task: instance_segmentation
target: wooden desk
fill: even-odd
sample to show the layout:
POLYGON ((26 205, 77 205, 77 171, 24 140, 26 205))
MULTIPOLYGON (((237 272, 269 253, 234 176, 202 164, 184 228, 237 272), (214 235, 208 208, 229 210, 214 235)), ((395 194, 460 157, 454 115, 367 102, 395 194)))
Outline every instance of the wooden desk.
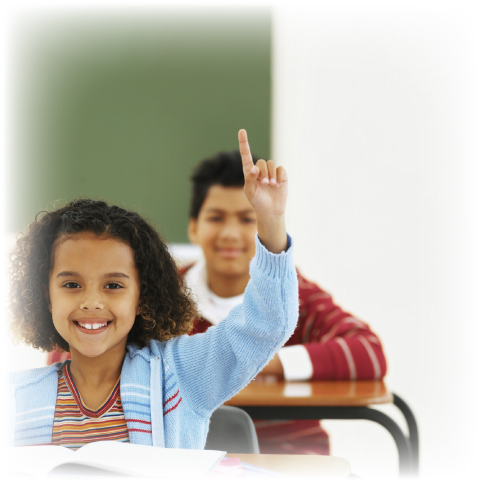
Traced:
POLYGON ((418 474, 419 464, 419 445, 417 424, 414 416, 408 405, 396 394, 389 392, 382 381, 331 381, 285 382, 272 377, 257 376, 259 377, 226 403, 243 409, 254 419, 288 419, 292 420, 309 419, 362 419, 374 421, 385 427, 393 437, 399 453, 399 469, 401 475, 418 474), (387 403, 392 403, 398 407, 406 419, 410 435, 406 436, 396 422, 386 414, 368 406, 387 403))
POLYGON ((269 454, 265 455, 261 454, 226 454, 230 458, 239 458, 241 462, 247 463, 256 466, 274 471, 294 477, 294 479, 313 478, 331 480, 344 480, 348 479, 351 472, 350 465, 348 461, 342 458, 332 456, 292 455, 273 455, 269 454))

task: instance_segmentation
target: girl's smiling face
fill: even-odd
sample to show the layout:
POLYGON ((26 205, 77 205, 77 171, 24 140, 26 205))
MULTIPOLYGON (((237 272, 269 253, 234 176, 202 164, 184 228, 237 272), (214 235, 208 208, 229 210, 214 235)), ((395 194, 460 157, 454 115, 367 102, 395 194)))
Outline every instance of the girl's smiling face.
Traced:
POLYGON ((127 342, 127 337, 139 312, 140 283, 131 248, 123 242, 109 237, 99 237, 94 234, 85 232, 71 237, 60 238, 56 243, 53 268, 50 273, 49 284, 49 299, 54 325, 59 334, 68 342, 73 356, 77 352, 87 357, 96 357, 106 354, 123 353, 127 342))

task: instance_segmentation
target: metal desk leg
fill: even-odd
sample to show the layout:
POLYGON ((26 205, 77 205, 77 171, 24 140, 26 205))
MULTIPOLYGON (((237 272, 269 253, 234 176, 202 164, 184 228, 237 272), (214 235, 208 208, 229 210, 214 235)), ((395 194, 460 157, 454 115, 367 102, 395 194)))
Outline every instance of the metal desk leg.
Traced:
POLYGON ((407 422, 409 434, 409 438, 410 442, 413 465, 414 474, 419 474, 419 436, 417 423, 414 416, 413 412, 407 404, 399 395, 393 393, 393 402, 403 414, 407 422))
POLYGON ((410 440, 404 434, 396 422, 391 418, 378 410, 367 407, 365 408, 357 408, 366 410, 359 419, 366 419, 376 422, 386 428, 393 438, 397 446, 399 457, 399 470, 400 476, 417 475, 417 471, 414 462, 410 440))

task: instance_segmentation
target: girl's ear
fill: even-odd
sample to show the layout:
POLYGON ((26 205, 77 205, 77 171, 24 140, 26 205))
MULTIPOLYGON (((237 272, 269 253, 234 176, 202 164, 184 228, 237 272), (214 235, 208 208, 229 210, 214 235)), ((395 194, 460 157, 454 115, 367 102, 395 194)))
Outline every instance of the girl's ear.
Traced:
POLYGON ((197 233, 197 219, 193 218, 189 218, 188 231, 188 237, 191 243, 196 244, 198 244, 197 233))

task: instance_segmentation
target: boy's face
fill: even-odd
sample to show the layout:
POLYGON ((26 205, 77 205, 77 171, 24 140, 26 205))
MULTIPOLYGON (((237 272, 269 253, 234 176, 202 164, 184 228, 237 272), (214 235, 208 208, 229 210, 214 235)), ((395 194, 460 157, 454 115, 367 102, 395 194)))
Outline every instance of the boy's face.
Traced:
POLYGON ((213 185, 209 190, 205 200, 201 208, 197 219, 190 218, 188 232, 190 241, 198 245, 202 248, 206 261, 208 273, 212 273, 218 276, 249 276, 249 264, 255 253, 255 236, 257 229, 255 212, 245 195, 242 187, 225 187, 218 185, 213 185))
POLYGON ((76 352, 88 357, 97 357, 105 354, 124 353, 127 337, 133 325, 138 309, 140 293, 140 283, 131 248, 123 242, 110 238, 101 238, 89 233, 83 233, 60 242, 55 249, 54 263, 49 280, 49 298, 54 326, 62 337, 69 343, 72 354, 76 352))

